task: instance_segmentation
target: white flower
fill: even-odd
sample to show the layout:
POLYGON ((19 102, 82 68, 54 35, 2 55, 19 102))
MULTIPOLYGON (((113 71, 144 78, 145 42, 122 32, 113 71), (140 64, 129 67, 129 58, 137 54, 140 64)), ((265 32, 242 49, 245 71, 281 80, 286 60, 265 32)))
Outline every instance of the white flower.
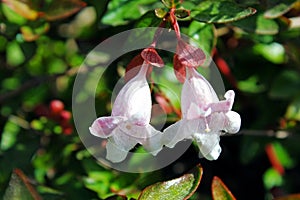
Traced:
POLYGON ((149 124, 151 116, 151 107, 152 105, 150 89, 146 79, 146 75, 149 65, 144 62, 138 74, 127 83, 120 91, 114 103, 111 116, 105 117, 101 117, 95 120, 89 129, 92 135, 103 138, 109 138, 106 147, 107 153, 106 158, 113 162, 120 162, 125 159, 129 151, 138 143, 142 145, 148 151, 155 156, 162 148, 161 139, 161 132, 156 130, 149 124))
POLYGON ((223 132, 234 133, 239 131, 241 123, 240 115, 233 111, 231 111, 234 100, 235 93, 231 89, 224 94, 225 100, 219 100, 214 90, 207 80, 193 68, 187 68, 187 77, 183 85, 181 97, 181 101, 182 119, 164 130, 163 143, 168 147, 172 148, 180 141, 187 139, 193 139, 198 145, 200 151, 198 156, 204 157, 210 160, 214 160, 218 158, 221 151, 221 148, 219 144, 220 136, 223 132))

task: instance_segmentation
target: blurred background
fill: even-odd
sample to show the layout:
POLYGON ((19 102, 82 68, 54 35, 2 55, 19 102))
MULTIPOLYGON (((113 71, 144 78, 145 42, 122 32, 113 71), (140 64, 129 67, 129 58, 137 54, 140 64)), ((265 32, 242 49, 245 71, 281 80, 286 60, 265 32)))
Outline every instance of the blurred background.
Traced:
MULTIPOLYGON (((20 191, 19 195, 29 194, 35 199, 42 197, 46 199, 105 199, 116 194, 137 198, 142 189, 153 183, 178 177, 200 163, 204 171, 200 186, 190 199, 211 199, 210 187, 213 176, 220 177, 237 199, 267 199, 300 192, 300 52, 300 2, 295 0, 284 1, 258 0, 223 1, 222 6, 212 1, 193 0, 189 1, 128 0, 2 0, 0 4, 0 137, 0 196, 6 199, 20 199, 16 191, 20 191), (242 126, 239 134, 231 136, 225 136, 221 138, 222 153, 217 161, 210 161, 199 159, 197 150, 193 145, 175 162, 165 168, 151 173, 135 174, 120 172, 108 168, 93 158, 80 141, 72 120, 72 90, 77 71, 88 53, 98 44, 107 38, 123 31, 140 27, 157 27, 166 15, 169 2, 177 5, 180 30, 192 39, 212 57, 222 76, 226 90, 234 89, 236 93, 234 108, 242 117, 242 126), (210 10, 209 6, 214 6, 214 11, 210 10)), ((132 52, 115 61, 106 72, 101 84, 97 89, 96 100, 96 108, 98 116, 109 115, 111 110, 110 98, 115 84, 124 74, 127 65, 138 52, 132 52)), ((166 109, 166 102, 173 106, 167 111, 169 120, 166 126, 173 123, 178 117, 179 103, 170 96, 166 95, 161 102, 156 96, 152 99, 166 109)), ((162 83, 171 87, 174 82, 167 80, 175 80, 173 72, 160 74, 162 83)), ((172 55, 161 53, 167 66, 172 66, 172 55)))

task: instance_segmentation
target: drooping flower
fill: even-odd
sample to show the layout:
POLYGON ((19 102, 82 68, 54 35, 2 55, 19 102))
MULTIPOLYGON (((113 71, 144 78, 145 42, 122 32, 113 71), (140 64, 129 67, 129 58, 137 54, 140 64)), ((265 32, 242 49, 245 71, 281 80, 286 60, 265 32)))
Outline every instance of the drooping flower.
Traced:
POLYGON ((231 89, 224 94, 225 100, 219 100, 214 90, 208 81, 193 68, 187 68, 187 77, 183 85, 181 97, 181 101, 182 119, 164 130, 163 143, 168 147, 172 148, 180 141, 187 139, 191 139, 197 142, 200 151, 198 156, 204 157, 210 160, 214 160, 218 158, 221 151, 221 148, 219 144, 220 137, 224 132, 235 133, 239 131, 241 123, 240 117, 238 113, 231 111, 234 100, 235 93, 231 89))
POLYGON ((162 148, 161 139, 161 132, 156 130, 149 124, 151 116, 151 107, 152 105, 150 89, 146 79, 146 75, 149 65, 148 63, 144 62, 137 75, 128 82, 126 84, 121 90, 117 96, 114 103, 111 116, 101 117, 95 120, 90 128, 89 128, 92 135, 103 138, 108 138, 106 146, 107 153, 106 158, 113 162, 120 162, 124 160, 129 152, 137 143, 141 144, 149 152, 155 156, 162 148))
POLYGON ((173 58, 173 63, 176 77, 180 82, 184 83, 184 81, 186 77, 186 68, 194 68, 198 67, 203 64, 206 58, 205 53, 201 50, 203 49, 198 48, 187 43, 180 38, 179 37, 177 44, 176 52, 173 58))

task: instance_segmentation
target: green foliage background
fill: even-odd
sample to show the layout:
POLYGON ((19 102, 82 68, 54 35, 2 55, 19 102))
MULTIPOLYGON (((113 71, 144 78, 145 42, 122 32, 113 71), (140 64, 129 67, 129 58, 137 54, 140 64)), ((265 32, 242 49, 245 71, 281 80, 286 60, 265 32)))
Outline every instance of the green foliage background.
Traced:
MULTIPOLYGON (((179 177, 200 163, 204 171, 201 184, 190 199, 211 199, 210 187, 213 176, 218 176, 223 180, 237 199, 266 199, 292 193, 299 193, 300 177, 299 165, 300 157, 300 124, 300 2, 295 0, 282 1, 236 0, 189 0, 184 1, 132 0, 87 0, 83 2, 76 0, 3 0, 0 4, 0 127, 1 132, 0 153, 0 196, 10 199, 17 195, 14 191, 27 191, 28 187, 21 187, 23 181, 27 179, 39 195, 46 199, 120 199, 116 195, 137 198, 143 189, 152 184, 179 177), (73 82, 77 71, 85 56, 96 44, 117 33, 137 27, 158 26, 163 17, 173 5, 178 8, 177 15, 182 32, 193 38, 208 54, 217 51, 213 58, 219 67, 227 89, 233 89, 237 92, 234 110, 240 113, 242 118, 242 127, 239 135, 221 138, 222 153, 219 159, 213 162, 198 158, 196 150, 192 147, 178 160, 162 170, 144 174, 123 173, 106 168, 99 163, 86 151, 75 130, 68 135, 57 120, 37 114, 37 106, 47 108, 52 100, 58 99, 64 102, 65 110, 71 111, 71 98, 73 82), (20 181, 12 171, 20 168, 27 177, 20 181)), ((97 91, 96 108, 100 116, 110 114, 110 97, 112 89, 124 70, 132 55, 128 55, 111 66, 107 73, 104 84, 97 91)), ((191 183, 183 183, 185 188, 191 183)))

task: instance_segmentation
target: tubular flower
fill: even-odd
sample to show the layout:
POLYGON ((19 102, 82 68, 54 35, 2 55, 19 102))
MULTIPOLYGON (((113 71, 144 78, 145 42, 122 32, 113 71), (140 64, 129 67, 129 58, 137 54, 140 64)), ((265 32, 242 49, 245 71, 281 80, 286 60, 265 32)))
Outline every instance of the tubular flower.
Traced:
POLYGON ((161 132, 156 130, 149 124, 151 116, 151 107, 152 105, 150 89, 146 79, 146 75, 149 65, 145 61, 137 75, 128 82, 126 84, 121 90, 117 96, 115 102, 114 102, 111 116, 97 118, 89 129, 92 135, 103 138, 108 138, 106 146, 107 153, 106 158, 113 162, 120 162, 125 159, 129 151, 138 143, 144 146, 144 148, 152 154, 155 155, 162 149, 161 138, 161 132))
POLYGON ((182 119, 164 130, 163 142, 166 146, 172 148, 180 141, 187 139, 192 139, 197 143, 200 151, 199 153, 199 157, 204 157, 210 160, 214 160, 219 157, 221 150, 219 143, 220 137, 224 132, 235 133, 239 131, 241 123, 240 115, 233 111, 231 111, 234 100, 235 93, 231 89, 224 94, 225 100, 219 100, 214 90, 208 81, 193 68, 187 68, 187 77, 183 85, 181 97, 181 101, 182 119))

